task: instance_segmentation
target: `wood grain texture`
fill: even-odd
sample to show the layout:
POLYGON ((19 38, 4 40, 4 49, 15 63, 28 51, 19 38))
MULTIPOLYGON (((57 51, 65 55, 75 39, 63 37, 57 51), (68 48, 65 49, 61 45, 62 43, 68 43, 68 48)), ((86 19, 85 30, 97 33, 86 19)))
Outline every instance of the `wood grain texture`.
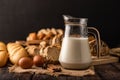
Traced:
POLYGON ((19 73, 15 74, 17 73, 9 73, 7 67, 0 68, 0 80, 120 80, 120 63, 113 63, 111 64, 106 64, 100 65, 96 65, 95 68, 96 75, 90 76, 79 77, 65 76, 58 76, 58 77, 47 75, 30 73, 21 73, 23 74, 19 73))

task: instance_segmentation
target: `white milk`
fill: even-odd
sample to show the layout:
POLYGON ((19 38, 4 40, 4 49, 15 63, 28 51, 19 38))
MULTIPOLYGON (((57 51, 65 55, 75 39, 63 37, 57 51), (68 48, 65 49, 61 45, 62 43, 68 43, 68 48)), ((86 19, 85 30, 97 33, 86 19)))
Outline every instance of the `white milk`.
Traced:
POLYGON ((91 63, 91 55, 89 46, 88 42, 88 38, 76 38, 70 37, 67 37, 63 38, 63 39, 61 51, 59 58, 59 60, 61 64, 64 68, 73 69, 85 69, 89 67, 91 63))

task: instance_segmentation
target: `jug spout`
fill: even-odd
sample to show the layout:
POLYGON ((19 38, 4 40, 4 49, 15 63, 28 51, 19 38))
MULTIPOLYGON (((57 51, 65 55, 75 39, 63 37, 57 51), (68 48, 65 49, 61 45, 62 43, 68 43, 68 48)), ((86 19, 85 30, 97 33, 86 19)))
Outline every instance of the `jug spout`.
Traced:
POLYGON ((70 19, 71 18, 75 18, 69 15, 63 15, 63 19, 66 20, 70 19))
POLYGON ((75 23, 74 19, 78 19, 69 15, 63 15, 64 23, 66 24, 70 24, 74 21, 75 23))

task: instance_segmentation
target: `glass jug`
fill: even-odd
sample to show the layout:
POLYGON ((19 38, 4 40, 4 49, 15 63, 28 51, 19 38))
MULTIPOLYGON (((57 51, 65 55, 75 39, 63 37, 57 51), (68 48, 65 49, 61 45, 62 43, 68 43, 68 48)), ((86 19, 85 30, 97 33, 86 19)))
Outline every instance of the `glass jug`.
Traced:
POLYGON ((62 16, 64 17, 65 27, 65 32, 64 37, 62 43, 61 51, 60 52, 59 61, 62 66, 63 67, 69 69, 86 69, 90 67, 88 66, 90 66, 92 62, 90 50, 89 46, 88 37, 87 21, 87 18, 76 18, 66 15, 62 16))

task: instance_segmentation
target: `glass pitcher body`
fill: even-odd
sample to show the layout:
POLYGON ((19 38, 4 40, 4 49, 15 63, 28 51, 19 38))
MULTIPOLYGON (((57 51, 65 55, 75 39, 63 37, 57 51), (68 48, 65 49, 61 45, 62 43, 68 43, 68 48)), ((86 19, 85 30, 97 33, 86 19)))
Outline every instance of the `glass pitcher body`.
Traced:
POLYGON ((64 37, 62 43, 61 51, 60 52, 59 61, 64 68, 71 69, 84 69, 88 68, 91 64, 91 55, 88 41, 88 37, 87 33, 88 35, 87 26, 87 19, 85 18, 73 18, 66 16, 64 16, 65 24, 65 32, 64 37))

